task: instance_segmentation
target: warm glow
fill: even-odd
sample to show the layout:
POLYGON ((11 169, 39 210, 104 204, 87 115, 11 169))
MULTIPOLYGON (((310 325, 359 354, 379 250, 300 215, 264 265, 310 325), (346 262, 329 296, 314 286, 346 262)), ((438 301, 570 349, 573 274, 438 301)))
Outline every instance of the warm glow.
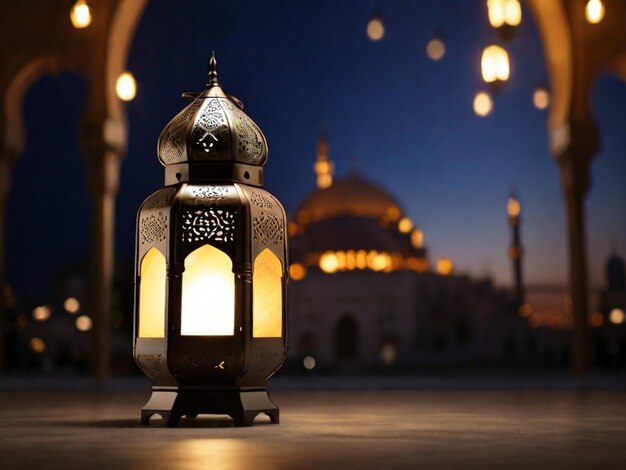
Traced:
POLYGON ((506 24, 510 26, 516 26, 520 24, 522 16, 521 6, 520 5, 519 0, 487 0, 489 22, 494 28, 498 28, 506 24))
POLYGON ((163 254, 157 249, 153 247, 146 254, 141 261, 140 272, 138 334, 139 337, 148 338, 163 338, 165 335, 165 309, 166 287, 166 260, 163 254))
POLYGON ((316 365, 316 361, 314 357, 310 356, 306 356, 303 360, 303 365, 305 369, 310 370, 314 369, 316 365))
POLYGON ((534 310, 532 305, 528 303, 523 303, 519 308, 519 312, 520 316, 524 317, 528 317, 532 314, 534 310))
POLYGON ((136 82, 134 77, 131 72, 126 71, 121 74, 118 78, 116 84, 116 92, 119 98, 124 101, 130 101, 134 99, 136 95, 136 82))
POLYGON ((427 45, 426 51, 429 58, 435 61, 441 60, 445 54, 446 50, 444 42, 438 38, 432 38, 427 45))
POLYGON ((542 318, 537 314, 532 314, 529 318, 529 322, 532 327, 535 328, 542 326, 542 318))
POLYGON ((518 217, 520 213, 521 209, 521 207, 520 203, 518 199, 514 197, 509 197, 508 201, 507 202, 507 212, 510 218, 511 217, 518 217))
POLYGON ((398 230, 402 233, 409 233, 412 229, 413 228, 413 224, 411 220, 407 217, 403 217, 398 223, 398 230))
POLYGON ((382 345, 381 349, 380 354, 382 362, 386 365, 389 366, 393 365, 396 361, 397 357, 397 349, 395 345, 396 344, 389 343, 382 345))
POLYGON ((482 75, 485 82, 490 83, 498 81, 506 81, 509 77, 510 70, 508 53, 505 49, 497 45, 490 45, 484 49, 481 59, 481 65, 482 75))
POLYGON ((332 176, 329 174, 322 174, 317 176, 317 184, 318 188, 322 189, 326 189, 332 185, 332 176))
POLYGON ((82 316, 77 317, 75 323, 76 328, 81 332, 85 332, 91 330, 93 323, 91 318, 85 315, 80 315, 82 316))
POLYGON ((424 235, 421 229, 415 228, 411 234, 411 242, 413 247, 417 249, 422 248, 424 243, 424 235))
POLYGON ((453 265, 452 261, 448 258, 443 257, 438 260, 436 266, 437 272, 441 275, 447 276, 453 273, 453 265))
POLYGON ((615 308, 610 311, 609 316, 609 321, 614 324, 617 325, 624 323, 626 316, 625 311, 619 308, 615 308))
POLYGON ((586 5, 585 9, 585 13, 587 21, 591 24, 596 24, 602 21, 604 17, 605 13, 605 6, 601 0, 589 0, 586 5))
POLYGON ((85 0, 78 0, 73 6, 70 11, 70 17, 72 24, 76 29, 80 29, 88 27, 91 23, 91 14, 90 9, 85 0))
POLYGON ((394 206, 387 208, 386 213, 387 217, 391 220, 397 220, 399 219, 401 215, 401 210, 397 207, 392 207, 394 206))
POLYGON ((546 109, 549 105, 550 101, 550 97, 549 93, 546 89, 542 88, 537 88, 533 95, 533 103, 536 108, 541 110, 546 109))
POLYGON ((80 304, 78 300, 76 298, 72 297, 68 297, 64 302, 64 309, 69 313, 74 314, 78 312, 80 308, 80 304))
POLYGON ((205 245, 191 252, 185 259, 182 284, 181 321, 181 335, 192 336, 225 336, 234 334, 235 312, 235 285, 231 259, 222 251, 210 245, 205 245))
POLYGON ((388 254, 384 253, 377 253, 373 258, 369 267, 375 271, 382 271, 387 270, 391 268, 391 258, 388 254))
POLYGON ((290 278, 295 281, 299 281, 305 278, 307 274, 307 272, 306 268, 303 264, 297 263, 295 263, 290 266, 289 270, 290 278))
POLYGON ((373 41, 378 41, 382 39, 384 35, 384 26, 381 19, 376 17, 371 19, 367 27, 367 34, 369 38, 373 41))
POLYGON ((34 337, 30 339, 29 345, 31 350, 36 353, 40 353, 44 352, 46 347, 45 343, 43 339, 39 337, 34 337))
POLYGON ((51 308, 48 306, 43 305, 37 307, 32 311, 32 315, 35 320, 41 322, 45 321, 50 317, 51 313, 51 308))
POLYGON ((282 264, 279 258, 269 249, 265 248, 256 258, 254 262, 253 275, 253 337, 281 337, 282 333, 282 264))
POLYGON ((604 318, 601 312, 593 312, 589 317, 589 324, 593 327, 598 327, 602 326, 604 322, 604 318))
POLYGON ((366 269, 367 267, 367 252, 364 250, 359 250, 356 254, 356 268, 361 269, 366 269))
POLYGON ((473 105, 475 113, 479 116, 483 117, 488 115, 492 110, 493 105, 492 100, 489 94, 485 92, 478 92, 474 99, 473 105))
POLYGON ((288 235, 291 237, 297 235, 298 231, 298 226, 296 222, 292 221, 291 220, 288 224, 288 235))
POLYGON ((319 264, 320 269, 326 273, 332 273, 336 272, 339 268, 339 264, 337 256, 332 252, 327 252, 322 255, 320 259, 319 264))

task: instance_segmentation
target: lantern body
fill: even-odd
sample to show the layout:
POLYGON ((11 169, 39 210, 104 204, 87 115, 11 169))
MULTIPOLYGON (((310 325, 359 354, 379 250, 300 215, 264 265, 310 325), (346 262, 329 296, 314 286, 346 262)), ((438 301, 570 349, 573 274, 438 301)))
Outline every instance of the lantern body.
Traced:
MULTIPOLYGON (((169 425, 176 425, 181 416, 194 417, 198 414, 229 414, 237 425, 250 425, 258 413, 267 413, 273 422, 278 422, 278 410, 265 391, 266 381, 283 363, 287 351, 287 271, 286 216, 283 208, 276 198, 260 187, 262 176, 261 166, 238 162, 237 153, 226 148, 222 154, 235 157, 231 161, 225 160, 196 162, 191 158, 193 147, 188 140, 185 161, 166 164, 166 186, 153 194, 141 205, 137 220, 135 322, 134 356, 137 364, 153 383, 153 395, 142 411, 142 422, 147 423, 153 414, 159 413, 169 425)), ((194 129, 216 105, 229 121, 228 110, 234 111, 234 102, 212 90, 212 96, 199 97, 172 121, 160 136, 159 157, 167 153, 167 145, 177 136, 168 128, 182 116, 189 121, 184 125, 185 139, 196 139, 194 129), (194 109, 194 116, 189 116, 188 108, 194 109)), ((219 145, 226 139, 235 140, 236 127, 223 126, 211 133, 219 145)), ((260 130, 255 126, 244 129, 253 129, 267 150, 260 130)), ((246 157, 245 146, 237 145, 246 157)))

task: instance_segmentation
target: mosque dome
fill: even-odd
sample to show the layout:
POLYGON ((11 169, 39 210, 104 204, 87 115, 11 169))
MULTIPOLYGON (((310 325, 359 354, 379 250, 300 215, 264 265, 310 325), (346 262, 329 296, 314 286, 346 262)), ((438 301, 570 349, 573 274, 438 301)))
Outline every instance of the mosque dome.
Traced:
MULTIPOLYGON (((421 230, 414 228, 409 218, 405 216, 399 202, 385 189, 354 171, 349 176, 332 180, 332 174, 329 186, 320 187, 309 194, 297 208, 294 219, 290 224, 290 250, 292 261, 299 267, 295 272, 301 279, 307 267, 317 267, 326 273, 360 270, 383 271, 410 270, 425 273, 429 268, 421 230)), ((326 157, 323 162, 331 162, 326 157)))
POLYGON ((357 174, 354 173, 346 177, 335 180, 330 187, 316 190, 307 196, 297 209, 295 219, 298 224, 305 225, 341 216, 351 216, 390 222, 400 220, 402 213, 401 207, 394 197, 381 187, 357 174))

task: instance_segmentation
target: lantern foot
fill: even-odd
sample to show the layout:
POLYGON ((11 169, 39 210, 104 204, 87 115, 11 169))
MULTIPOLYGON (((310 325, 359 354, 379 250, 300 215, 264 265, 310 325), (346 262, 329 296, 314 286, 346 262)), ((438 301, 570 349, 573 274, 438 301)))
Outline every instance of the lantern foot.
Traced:
POLYGON ((159 414, 167 427, 176 427, 183 416, 190 419, 196 418, 199 414, 228 415, 232 418, 235 426, 252 426, 257 414, 266 414, 274 425, 279 423, 279 409, 271 400, 266 390, 236 390, 226 391, 204 390, 178 390, 153 390, 152 395, 141 411, 141 425, 148 425, 151 417, 155 414, 159 414))

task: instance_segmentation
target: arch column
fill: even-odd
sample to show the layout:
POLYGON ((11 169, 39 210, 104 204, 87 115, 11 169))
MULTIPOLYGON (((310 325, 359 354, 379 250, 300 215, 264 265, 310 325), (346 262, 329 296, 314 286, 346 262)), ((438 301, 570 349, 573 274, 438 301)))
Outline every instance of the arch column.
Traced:
POLYGON ((92 352, 90 364, 91 375, 99 379, 107 378, 110 371, 110 345, 111 331, 110 316, 114 269, 115 202, 119 186, 120 163, 125 152, 125 126, 116 125, 108 119, 99 124, 86 126, 81 133, 81 147, 86 157, 88 180, 92 202, 92 233, 90 286, 91 314, 93 319, 92 338, 92 352))
POLYGON ((590 187, 590 168, 592 159, 598 148, 597 130, 592 121, 577 123, 571 123, 551 131, 551 140, 556 146, 554 154, 559 165, 561 182, 565 202, 568 243, 568 278, 573 326, 570 346, 571 368, 575 374, 582 374, 588 371, 591 365, 590 330, 588 323, 588 290, 585 209, 585 199, 590 187), (558 141, 563 138, 566 133, 567 145, 559 149, 558 141))

